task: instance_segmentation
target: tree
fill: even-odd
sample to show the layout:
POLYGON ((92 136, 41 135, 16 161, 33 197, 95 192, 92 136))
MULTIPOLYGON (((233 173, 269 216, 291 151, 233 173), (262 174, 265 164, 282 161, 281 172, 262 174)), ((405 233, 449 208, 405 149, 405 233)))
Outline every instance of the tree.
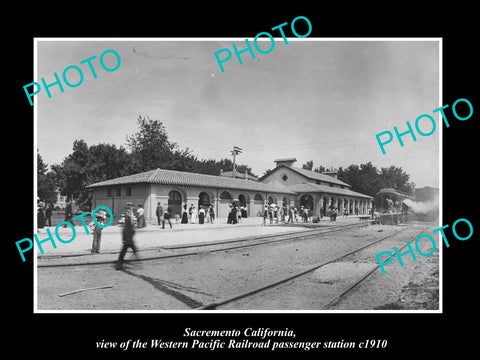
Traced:
POLYGON ((312 171, 313 169, 313 160, 309 160, 311 161, 308 161, 304 164, 302 165, 302 169, 308 170, 312 171))
POLYGON ((313 160, 309 160, 311 161, 307 161, 304 165, 303 163, 302 168, 303 169, 320 173, 327 171, 327 169, 325 166, 321 165, 318 166, 314 168, 314 165, 313 160))
POLYGON ((64 159, 60 165, 52 165, 52 172, 62 195, 66 195, 68 200, 75 199, 77 204, 82 208, 87 209, 91 207, 91 195, 86 186, 94 183, 117 177, 128 175, 135 172, 132 160, 132 155, 127 152, 121 145, 118 149, 115 145, 109 144, 103 144, 94 145, 89 147, 84 140, 75 140, 73 144, 73 152, 64 159))
POLYGON ((61 194, 67 196, 67 200, 71 200, 72 198, 79 199, 81 202, 85 200, 85 186, 88 185, 88 175, 89 153, 87 143, 83 140, 75 140, 73 144, 73 152, 64 159, 61 165, 52 166, 61 194))
POLYGON ((133 165, 137 172, 147 171, 157 168, 163 168, 168 169, 179 165, 174 166, 174 164, 179 161, 182 155, 178 153, 175 154, 176 158, 172 159, 174 152, 177 148, 177 144, 169 141, 167 132, 165 127, 161 121, 139 116, 137 121, 140 128, 138 132, 131 136, 127 137, 126 143, 133 156, 133 165))
POLYGON ((382 188, 394 188, 401 191, 412 194, 414 190, 414 184, 409 181, 409 175, 399 167, 391 166, 388 168, 383 168, 379 171, 370 161, 369 163, 358 165, 353 164, 344 169, 339 167, 338 174, 338 179, 352 186, 351 190, 358 192, 374 197, 382 188))
POLYGON ((121 146, 118 148, 112 144, 101 143, 101 144, 90 146, 88 150, 88 158, 87 181, 89 184, 127 175, 134 173, 134 169, 131 154, 127 152, 125 148, 121 146))
POLYGON ((415 186, 414 182, 409 182, 410 177, 401 167, 396 167, 392 165, 391 167, 385 168, 382 167, 380 171, 380 175, 383 187, 388 188, 393 188, 414 196, 415 186))
POLYGON ((325 166, 321 165, 316 167, 312 170, 315 172, 322 173, 328 170, 327 169, 325 166))
POLYGON ((46 164, 37 149, 37 196, 42 200, 46 202, 54 202, 56 199, 56 186, 54 173, 48 170, 48 164, 46 164))

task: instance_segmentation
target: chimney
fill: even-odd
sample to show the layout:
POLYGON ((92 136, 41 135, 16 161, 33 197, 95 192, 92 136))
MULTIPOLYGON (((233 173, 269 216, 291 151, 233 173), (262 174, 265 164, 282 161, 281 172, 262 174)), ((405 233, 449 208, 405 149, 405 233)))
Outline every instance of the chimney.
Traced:
POLYGON ((283 159, 278 159, 273 161, 276 163, 276 167, 280 166, 281 165, 285 165, 289 167, 293 167, 293 163, 297 161, 295 158, 287 158, 283 159))

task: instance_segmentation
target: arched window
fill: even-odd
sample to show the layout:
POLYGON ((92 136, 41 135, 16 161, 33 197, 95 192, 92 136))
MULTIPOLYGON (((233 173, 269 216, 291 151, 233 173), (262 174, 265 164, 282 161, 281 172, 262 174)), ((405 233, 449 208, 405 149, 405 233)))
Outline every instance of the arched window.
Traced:
POLYGON ((258 193, 254 196, 254 200, 257 201, 263 201, 263 197, 258 193))
POLYGON ((181 196, 180 192, 176 191, 177 190, 173 190, 169 192, 169 195, 168 206, 171 210, 171 214, 174 215, 181 215, 182 196, 181 196))
POLYGON ((181 201, 182 198, 180 193, 178 191, 174 190, 173 190, 169 192, 169 200, 172 201, 181 201))
POLYGON ((206 206, 210 205, 210 196, 205 192, 201 192, 199 195, 199 199, 198 206, 206 206))
POLYGON ((239 194, 238 199, 242 206, 246 206, 246 199, 244 195, 243 194, 239 194))
POLYGON ((232 198, 232 196, 227 191, 223 191, 220 195, 220 199, 225 200, 231 200, 232 198))

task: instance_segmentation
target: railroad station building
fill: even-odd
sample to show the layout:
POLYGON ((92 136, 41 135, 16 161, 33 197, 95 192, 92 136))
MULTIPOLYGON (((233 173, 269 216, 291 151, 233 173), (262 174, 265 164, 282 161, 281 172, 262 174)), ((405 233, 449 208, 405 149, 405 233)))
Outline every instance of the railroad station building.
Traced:
POLYGON ((346 213, 349 215, 368 215, 372 207, 372 203, 373 197, 367 195, 352 191, 350 185, 337 179, 337 174, 335 171, 320 173, 299 168, 292 166, 296 162, 296 158, 275 159, 276 167, 258 180, 265 183, 276 182, 289 187, 287 188, 296 194, 296 206, 305 206, 312 210, 314 216, 326 216, 332 206, 337 209, 340 215, 346 213))
POLYGON ((226 176, 217 176, 161 169, 156 169, 140 173, 99 182, 88 186, 92 191, 92 208, 102 205, 110 208, 115 217, 119 217, 124 211, 127 202, 142 206, 145 210, 146 221, 156 221, 156 208, 158 203, 164 206, 170 206, 174 215, 181 217, 183 205, 187 205, 187 210, 191 204, 197 207, 209 204, 213 205, 217 218, 226 218, 229 211, 229 205, 235 202, 242 204, 246 209, 249 217, 262 215, 265 203, 271 204, 291 206, 308 206, 313 216, 326 216, 331 205, 335 206, 342 215, 347 208, 349 214, 367 214, 371 206, 372 197, 349 190, 351 186, 337 179, 335 174, 323 174, 293 167, 294 158, 276 160, 277 167, 258 180, 249 177, 241 178, 226 176))
POLYGON ((162 206, 170 206, 174 215, 178 215, 181 217, 183 205, 187 204, 187 209, 192 204, 197 207, 209 204, 213 205, 216 217, 227 218, 229 210, 229 205, 236 201, 246 207, 248 216, 257 216, 263 214, 263 209, 266 202, 280 205, 284 202, 294 201, 296 194, 284 185, 274 182, 268 184, 252 180, 177 171, 160 169, 149 171, 96 183, 89 186, 93 191, 92 207, 103 205, 110 207, 115 217, 119 216, 125 209, 125 203, 130 202, 136 205, 142 205, 145 210, 145 218, 150 221, 156 220, 156 204, 160 202, 162 206))

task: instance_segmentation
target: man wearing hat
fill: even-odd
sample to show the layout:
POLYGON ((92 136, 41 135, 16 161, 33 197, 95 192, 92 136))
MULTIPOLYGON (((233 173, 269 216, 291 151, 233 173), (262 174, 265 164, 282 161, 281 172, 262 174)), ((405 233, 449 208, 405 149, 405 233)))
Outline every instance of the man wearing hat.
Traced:
POLYGON ((115 268, 117 270, 123 270, 123 265, 124 257, 128 249, 130 247, 138 260, 137 249, 134 243, 133 238, 135 231, 132 220, 133 213, 132 208, 133 204, 128 203, 126 204, 125 223, 122 233, 122 238, 123 246, 119 255, 115 268))

